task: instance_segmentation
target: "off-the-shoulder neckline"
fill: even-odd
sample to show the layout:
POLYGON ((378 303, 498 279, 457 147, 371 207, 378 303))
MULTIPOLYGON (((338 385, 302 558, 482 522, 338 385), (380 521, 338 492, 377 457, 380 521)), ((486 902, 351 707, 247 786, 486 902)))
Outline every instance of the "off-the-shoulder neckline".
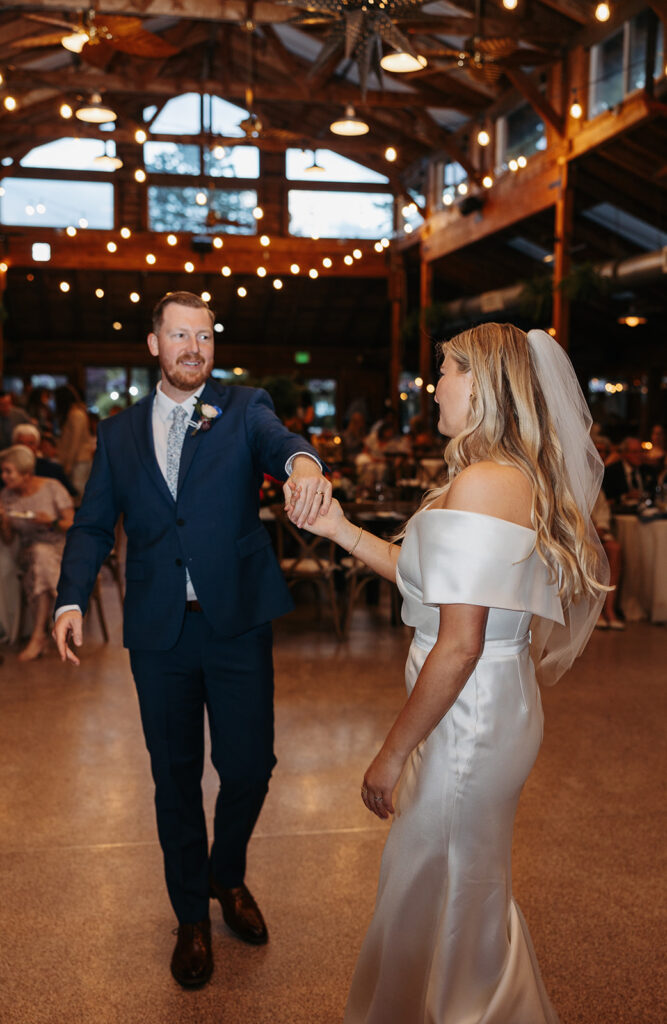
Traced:
POLYGON ((499 522, 504 524, 527 532, 534 536, 537 532, 532 528, 526 527, 522 525, 506 519, 488 514, 458 509, 452 509, 432 508, 428 506, 420 511, 424 512, 443 513, 464 515, 469 516, 475 516, 495 522, 499 522))

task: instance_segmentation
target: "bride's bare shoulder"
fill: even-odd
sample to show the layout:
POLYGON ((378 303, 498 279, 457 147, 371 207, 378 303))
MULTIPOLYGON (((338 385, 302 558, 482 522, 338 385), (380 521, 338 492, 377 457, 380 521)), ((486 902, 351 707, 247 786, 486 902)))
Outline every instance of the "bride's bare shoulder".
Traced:
POLYGON ((481 461, 467 467, 455 477, 443 498, 440 507, 451 510, 470 511, 497 517, 531 528, 532 487, 530 482, 523 472, 515 467, 488 461, 481 461))

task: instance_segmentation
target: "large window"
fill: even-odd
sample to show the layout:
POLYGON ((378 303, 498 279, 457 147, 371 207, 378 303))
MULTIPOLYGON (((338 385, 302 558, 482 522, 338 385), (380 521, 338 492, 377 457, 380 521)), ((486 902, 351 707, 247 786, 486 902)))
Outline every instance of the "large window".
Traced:
POLYGON ((187 93, 169 100, 153 120, 156 108, 152 107, 144 109, 144 119, 150 123, 151 134, 184 135, 195 135, 201 132, 209 132, 216 135, 243 138, 245 133, 239 124, 249 115, 247 111, 216 96, 187 93))
MULTIPOLYGON (((589 97, 589 108, 591 117, 616 106, 628 93, 645 87, 645 68, 649 21, 652 16, 650 11, 644 10, 629 21, 604 41, 591 49, 589 97)), ((662 25, 658 24, 654 73, 655 78, 661 77, 664 58, 664 38, 662 25)))
POLYGON ((497 122, 497 142, 498 148, 497 159, 500 167, 521 156, 527 157, 539 151, 546 149, 547 144, 544 123, 530 104, 526 103, 522 105, 497 122))
POLYGON ((218 145, 206 146, 184 143, 152 141, 144 143, 144 163, 147 171, 153 173, 165 173, 181 175, 204 175, 208 177, 224 177, 257 178, 259 174, 259 150, 253 146, 236 146, 230 147, 218 145))
POLYGON ((307 180, 374 183, 385 184, 389 182, 387 177, 358 163, 329 150, 315 150, 287 149, 286 154, 286 180, 307 180))
POLYGON ((28 226, 66 227, 70 225, 100 229, 109 229, 113 227, 114 206, 113 187, 110 183, 98 182, 63 181, 22 178, 5 178, 0 184, 0 221, 5 224, 28 226))
POLYGON ((100 172, 106 169, 95 163, 96 158, 106 155, 115 156, 115 144, 112 139, 105 143, 98 139, 74 138, 66 137, 32 148, 20 161, 21 166, 26 167, 49 168, 100 172))
POLYGON ((254 234, 256 230, 256 221, 252 213, 257 204, 256 190, 208 189, 189 187, 150 186, 148 190, 149 228, 155 231, 177 231, 195 232, 209 229, 234 234, 254 234))
POLYGON ((292 235, 304 237, 337 238, 379 238, 393 232, 393 195, 384 193, 364 193, 290 190, 288 195, 289 217, 289 230, 292 235))

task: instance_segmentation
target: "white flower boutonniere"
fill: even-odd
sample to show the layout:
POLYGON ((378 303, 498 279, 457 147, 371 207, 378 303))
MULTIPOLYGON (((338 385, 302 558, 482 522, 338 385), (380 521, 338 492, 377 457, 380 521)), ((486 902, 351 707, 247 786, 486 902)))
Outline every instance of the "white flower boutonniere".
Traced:
POLYGON ((217 406, 202 402, 198 399, 195 404, 194 412, 199 418, 195 420, 190 420, 190 424, 193 428, 193 434, 200 430, 203 432, 211 429, 215 420, 221 416, 222 410, 217 406))

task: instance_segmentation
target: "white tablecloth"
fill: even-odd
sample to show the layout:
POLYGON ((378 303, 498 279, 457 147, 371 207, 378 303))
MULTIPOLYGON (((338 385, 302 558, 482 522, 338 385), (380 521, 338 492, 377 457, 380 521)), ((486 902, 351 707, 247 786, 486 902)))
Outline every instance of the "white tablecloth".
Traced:
POLYGON ((636 621, 647 618, 654 623, 667 622, 667 519, 662 519, 645 522, 640 521, 636 515, 616 515, 615 520, 617 537, 621 546, 623 560, 619 599, 620 609, 627 621, 636 621))
POLYGON ((13 542, 9 545, 4 544, 0 539, 0 639, 8 639, 10 643, 16 641, 18 632, 20 616, 21 589, 17 561, 18 539, 14 538, 13 542))

